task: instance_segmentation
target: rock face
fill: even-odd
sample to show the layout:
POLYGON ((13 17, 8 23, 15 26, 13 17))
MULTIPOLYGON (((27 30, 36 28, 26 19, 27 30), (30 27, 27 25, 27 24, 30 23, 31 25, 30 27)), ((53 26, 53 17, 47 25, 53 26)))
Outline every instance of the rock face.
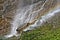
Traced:
POLYGON ((16 7, 17 3, 17 1, 15 0, 0 0, 0 35, 5 35, 10 31, 7 31, 11 29, 10 28, 11 24, 10 23, 13 17, 13 15, 15 12, 16 7))
POLYGON ((9 11, 14 9, 16 6, 16 2, 18 1, 14 0, 1 0, 0 3, 0 13, 1 11, 0 15, 4 14, 5 12, 9 12, 9 11))

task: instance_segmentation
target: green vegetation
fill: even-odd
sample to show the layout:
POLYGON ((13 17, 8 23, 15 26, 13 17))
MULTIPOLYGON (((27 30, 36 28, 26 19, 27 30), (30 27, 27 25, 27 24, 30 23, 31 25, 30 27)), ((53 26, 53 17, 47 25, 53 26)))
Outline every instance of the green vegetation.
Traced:
POLYGON ((22 35, 20 40, 60 40, 60 27, 56 27, 54 28, 52 24, 48 23, 48 24, 43 25, 45 26, 41 26, 41 27, 34 30, 28 32, 24 32, 22 35))

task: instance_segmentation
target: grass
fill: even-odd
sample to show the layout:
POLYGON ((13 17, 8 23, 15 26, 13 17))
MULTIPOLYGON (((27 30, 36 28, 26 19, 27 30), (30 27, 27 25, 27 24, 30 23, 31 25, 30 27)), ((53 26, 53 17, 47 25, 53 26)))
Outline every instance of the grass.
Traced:
POLYGON ((52 24, 48 23, 48 24, 43 25, 45 26, 41 26, 41 27, 34 30, 28 32, 24 32, 22 35, 20 40, 60 40, 60 27, 57 26, 55 29, 52 24))

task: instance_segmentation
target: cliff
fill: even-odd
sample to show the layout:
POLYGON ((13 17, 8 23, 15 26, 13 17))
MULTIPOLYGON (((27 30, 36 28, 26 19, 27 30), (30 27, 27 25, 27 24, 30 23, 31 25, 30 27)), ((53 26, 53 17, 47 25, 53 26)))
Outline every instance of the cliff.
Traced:
POLYGON ((12 19, 14 14, 17 7, 16 8, 17 2, 16 0, 0 0, 0 35, 5 35, 10 31, 7 31, 11 29, 10 28, 11 24, 10 23, 12 19))

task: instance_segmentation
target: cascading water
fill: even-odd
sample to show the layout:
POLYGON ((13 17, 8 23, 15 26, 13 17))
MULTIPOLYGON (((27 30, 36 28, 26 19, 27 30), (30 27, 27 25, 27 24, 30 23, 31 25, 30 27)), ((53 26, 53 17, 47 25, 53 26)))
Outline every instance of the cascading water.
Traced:
POLYGON ((41 26, 43 23, 46 22, 48 19, 51 18, 54 14, 56 14, 57 12, 60 12, 60 8, 57 7, 53 11, 50 11, 45 15, 44 16, 40 16, 40 13, 41 11, 44 10, 45 3, 47 3, 49 0, 46 0, 46 1, 40 1, 40 0, 31 0, 29 1, 27 0, 26 2, 28 2, 28 4, 26 3, 25 4, 23 3, 24 2, 24 0, 23 1, 22 0, 19 0, 22 1, 18 6, 18 9, 17 9, 16 13, 13 19, 12 23, 11 23, 12 25, 11 25, 11 31, 10 34, 5 35, 6 38, 8 38, 11 37, 15 35, 15 36, 18 36, 17 31, 16 30, 17 28, 22 27, 22 25, 25 25, 25 24, 30 22, 34 20, 37 20, 37 21, 35 21, 35 23, 31 25, 29 25, 30 26, 23 30, 23 31, 31 30, 34 29, 35 27, 41 26), (23 8, 22 6, 24 6, 23 8), (39 7, 37 8, 37 6, 39 7), (39 18, 37 16, 39 16, 39 18), (30 3, 30 2, 32 2, 30 3), (41 19, 40 19, 41 18, 41 19))
POLYGON ((56 14, 58 14, 59 11, 60 13, 60 8, 58 8, 56 9, 51 12, 50 12, 47 14, 43 16, 40 17, 42 18, 38 20, 32 25, 31 25, 22 31, 24 31, 31 30, 40 26, 47 21, 56 14))

